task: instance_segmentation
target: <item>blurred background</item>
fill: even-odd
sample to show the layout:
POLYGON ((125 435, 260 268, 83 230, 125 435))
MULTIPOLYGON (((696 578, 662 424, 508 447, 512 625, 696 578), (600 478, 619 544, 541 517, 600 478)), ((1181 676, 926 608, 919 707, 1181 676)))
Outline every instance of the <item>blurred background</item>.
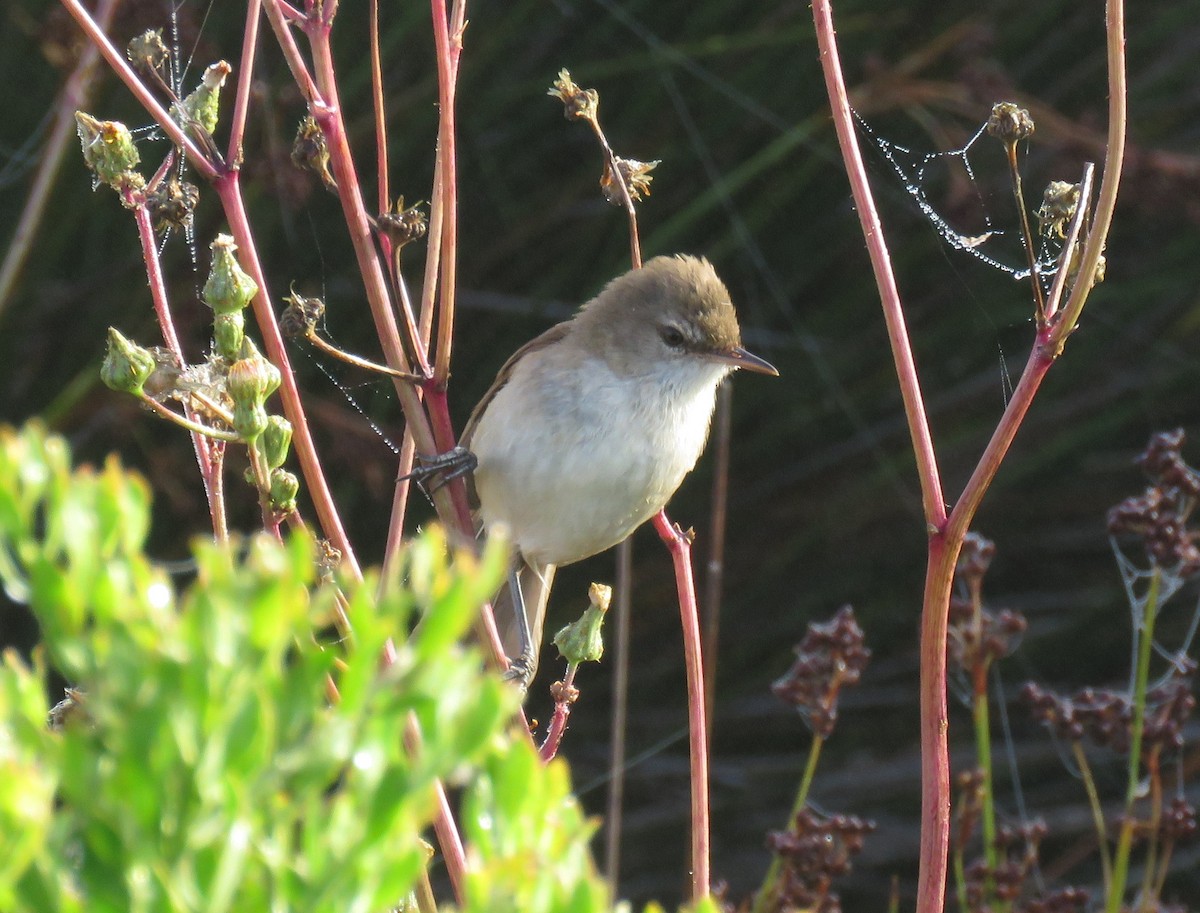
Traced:
MULTIPOLYGON (((507 356, 629 266, 625 216, 598 194, 601 155, 585 126, 566 122, 547 90, 561 67, 601 93, 600 118, 618 155, 661 162, 639 216, 645 255, 690 251, 711 258, 735 297, 750 348, 779 366, 781 378, 734 378, 729 502, 713 746, 714 871, 737 900, 759 884, 768 862, 765 833, 784 827, 810 738, 801 720, 769 693, 806 626, 852 603, 875 655, 859 688, 847 693, 811 795, 819 810, 867 816, 879 825, 840 891, 846 910, 882 910, 897 876, 903 909, 912 902, 918 839, 917 636, 925 541, 918 487, 878 300, 831 126, 807 3, 744 4, 720 0, 520 0, 470 5, 459 89, 460 308, 450 398, 460 426, 507 356)), ((1041 815, 1051 828, 1042 856, 1048 884, 1096 882, 1083 788, 1015 695, 1026 679, 1052 686, 1119 685, 1128 675, 1130 613, 1104 527, 1107 508, 1145 485, 1132 461, 1152 431, 1180 426, 1200 435, 1200 235, 1200 3, 1132 4, 1128 26, 1130 143, 1105 278, 1044 386, 974 525, 997 544, 985 600, 1024 613, 1031 625, 1018 652, 999 666, 1010 731, 996 729, 998 793, 1005 822, 1041 815)), ((1029 285, 953 246, 920 207, 921 199, 961 235, 997 234, 983 248, 1003 264, 1020 266, 1018 223, 1002 147, 977 133, 995 101, 1014 100, 1031 109, 1038 131, 1020 162, 1032 206, 1049 180, 1078 180, 1084 161, 1101 161, 1107 112, 1102 2, 845 2, 835 5, 843 61, 906 310, 949 502, 960 491, 1019 377, 1033 332, 1029 285)), ((153 553, 177 560, 208 519, 189 441, 98 383, 107 325, 147 345, 158 342, 133 222, 106 187, 94 194, 73 138, 24 268, 0 306, 0 420, 42 417, 90 461, 115 451, 150 478, 157 497, 153 553)), ((636 534, 629 752, 620 884, 623 897, 677 901, 685 889, 688 793, 683 664, 670 562, 650 530, 636 534)), ((302 104, 267 31, 246 141, 245 182, 252 220, 276 298, 289 287, 326 298, 330 336, 367 358, 379 354, 336 199, 288 160, 302 104)), ((294 359, 324 462, 361 560, 381 557, 396 461, 380 434, 398 443, 404 427, 390 387, 297 348, 294 359), (321 368, 349 389, 366 414, 355 410, 321 368)), ((8 87, 0 129, 0 246, 8 244, 27 195, 59 89, 79 49, 79 36, 60 8, 43 0, 8 0, 0 14, 0 84, 8 87)), ((383 4, 392 191, 410 203, 429 198, 437 111, 429 11, 419 4, 383 4)), ((564 750, 589 811, 604 812, 611 668, 586 668, 564 750)), ((193 361, 205 351, 210 313, 197 301, 212 237, 224 227, 215 197, 204 190, 196 218, 198 262, 178 233, 163 248, 178 330, 193 361)), ((375 196, 365 4, 342 3, 336 30, 337 65, 364 188, 375 196)), ((240 54, 242 5, 184 1, 173 14, 191 88, 206 64, 240 54)), ((697 565, 708 559, 713 479, 710 452, 674 499, 670 515, 697 530, 697 565)), ((562 573, 549 623, 564 623, 584 607, 587 581, 614 578, 610 554, 562 573)), ((140 126, 148 120, 110 73, 98 67, 87 110, 140 126)), ((158 0, 122 0, 113 33, 119 45, 145 28, 171 28, 172 4, 158 0)), ((1165 897, 1200 906, 1195 849, 1181 848, 1165 897)), ((1196 613, 1196 592, 1185 589, 1160 621, 1161 643, 1176 646, 1196 613)), ((950 733, 958 768, 970 763, 970 717, 955 691, 950 733)), ((28 647, 37 637, 15 608, 0 613, 4 641, 28 647)), ((233 524, 252 530, 256 509, 251 497, 230 498, 233 524)), ((1124 767, 1099 759, 1101 790, 1119 790, 1124 767)), ((405 276, 419 289, 424 245, 408 249, 405 276)), ((550 699, 535 685, 529 713, 547 720, 550 699)), ((146 139, 141 156, 152 170, 166 144, 146 139)), ((546 653, 543 680, 559 672, 546 653)), ((1200 439, 1183 451, 1200 461, 1200 439)), ((1183 766, 1197 768, 1194 743, 1183 766)))

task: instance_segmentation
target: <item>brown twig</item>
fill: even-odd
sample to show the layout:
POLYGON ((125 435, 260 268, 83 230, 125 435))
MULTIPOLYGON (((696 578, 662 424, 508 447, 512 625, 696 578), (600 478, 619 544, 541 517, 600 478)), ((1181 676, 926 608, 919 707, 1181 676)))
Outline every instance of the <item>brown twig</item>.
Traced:
POLYGON ((711 741, 714 714, 717 653, 720 625, 720 610, 723 592, 724 564, 730 459, 732 385, 727 382, 719 388, 714 425, 714 471, 709 530, 710 541, 705 583, 705 599, 703 603, 705 620, 703 644, 706 718, 711 741))

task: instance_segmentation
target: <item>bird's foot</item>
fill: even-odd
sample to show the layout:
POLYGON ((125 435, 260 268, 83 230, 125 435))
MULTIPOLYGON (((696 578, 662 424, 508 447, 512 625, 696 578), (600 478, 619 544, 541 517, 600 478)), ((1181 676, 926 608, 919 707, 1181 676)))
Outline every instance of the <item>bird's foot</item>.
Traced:
POLYGON ((474 471, 478 464, 477 458, 473 452, 461 446, 456 446, 450 451, 430 456, 418 454, 415 459, 415 465, 411 472, 399 478, 413 480, 427 496, 453 480, 474 471))
POLYGON ((503 680, 513 683, 519 689, 521 696, 525 695, 536 672, 536 660, 532 650, 527 650, 522 655, 510 660, 508 669, 502 675, 503 680))

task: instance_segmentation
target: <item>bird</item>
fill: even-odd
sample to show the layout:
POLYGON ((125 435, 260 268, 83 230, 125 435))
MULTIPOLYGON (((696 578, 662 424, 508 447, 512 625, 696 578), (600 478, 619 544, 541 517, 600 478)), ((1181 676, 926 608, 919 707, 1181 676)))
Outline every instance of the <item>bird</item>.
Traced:
POLYGON ((727 288, 707 259, 682 254, 657 257, 612 280, 570 319, 548 329, 512 354, 471 414, 458 446, 473 456, 473 498, 483 531, 504 529, 514 552, 507 588, 502 588, 493 605, 511 666, 509 675, 526 688, 536 672, 548 597, 556 569, 613 548, 663 508, 698 461, 706 443, 718 386, 736 368, 776 376, 774 366, 743 348, 738 320, 727 288))

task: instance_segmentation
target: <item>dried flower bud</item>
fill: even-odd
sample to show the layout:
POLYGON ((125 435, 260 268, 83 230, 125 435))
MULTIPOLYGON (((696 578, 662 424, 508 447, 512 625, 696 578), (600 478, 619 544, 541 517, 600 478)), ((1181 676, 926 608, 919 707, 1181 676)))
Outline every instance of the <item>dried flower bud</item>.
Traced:
POLYGON ((377 220, 378 230, 389 238, 395 248, 400 248, 412 242, 423 238, 427 230, 427 222, 425 214, 420 211, 421 203, 405 208, 404 197, 399 197, 394 210, 381 214, 377 220))
POLYGON ((1074 216, 1079 202, 1080 185, 1063 181, 1053 181, 1046 187, 1041 205, 1036 213, 1039 223, 1039 232, 1044 235, 1053 235, 1060 239, 1064 239, 1066 226, 1074 216))
POLYGON ((156 363, 154 356, 150 351, 130 341, 114 328, 110 327, 108 333, 108 345, 101 369, 101 379, 110 389, 140 395, 143 391, 143 385, 155 369, 156 363))
POLYGON ((298 168, 317 174, 328 189, 336 191, 337 185, 329 167, 330 155, 325 137, 319 125, 313 117, 307 115, 299 124, 291 152, 291 159, 298 168))
POLYGON ((161 182, 156 189, 147 194, 146 201, 156 230, 164 231, 170 228, 187 229, 199 199, 199 189, 193 184, 180 181, 172 175, 168 180, 161 182))
POLYGON ((292 424, 285 418, 278 415, 271 415, 262 435, 262 452, 269 469, 277 469, 285 462, 289 451, 293 433, 292 424))
POLYGON ((552 640, 569 664, 576 665, 588 661, 598 662, 603 654, 602 624, 611 602, 612 591, 611 587, 593 582, 589 589, 590 605, 579 619, 561 629, 552 640))
POLYGON ((209 275, 202 290, 203 301, 218 315, 237 312, 245 308, 258 292, 258 286, 250 276, 242 269, 235 256, 237 246, 232 237, 226 234, 219 234, 211 246, 213 257, 209 275))
POLYGON ((161 29, 149 29, 129 41, 126 50, 127 57, 136 69, 146 72, 153 72, 161 74, 169 58, 169 51, 163 40, 161 29))
POLYGON ((285 513, 292 513, 296 508, 296 499, 299 489, 299 482, 296 476, 290 472, 279 468, 274 468, 270 475, 269 501, 273 509, 285 513))
POLYGON ((290 295, 282 299, 287 305, 279 320, 281 330, 285 336, 292 338, 305 336, 314 331, 318 322, 323 318, 325 311, 325 304, 320 298, 302 296, 295 292, 294 286, 290 295))
POLYGON ((232 69, 231 65, 222 60, 209 66, 205 71, 199 86, 183 100, 182 105, 173 106, 173 112, 177 120, 184 126, 194 123, 210 134, 215 131, 219 116, 219 99, 220 91, 232 69))
MULTIPOLYGON (((649 173, 661 163, 660 161, 642 162, 630 159, 616 158, 618 171, 632 201, 639 201, 650 195, 650 184, 653 178, 649 173)), ((601 181, 601 188, 607 200, 614 205, 623 205, 623 198, 620 187, 613 175, 611 167, 606 165, 601 181)))
POLYGON ((1034 134, 1035 125, 1028 111, 1012 102, 1002 102, 994 105, 986 125, 987 133, 1007 144, 1012 144, 1028 138, 1034 134))
POLYGON ((564 116, 569 120, 584 120, 596 122, 599 97, 595 89, 582 89, 574 83, 568 70, 564 68, 560 72, 548 94, 561 100, 564 106, 564 116))
POLYGON ((144 179, 133 170, 140 161, 140 157, 130 132, 124 124, 114 121, 100 121, 83 111, 76 111, 75 117, 85 163, 95 174, 98 180, 119 191, 130 185, 143 183, 144 179))

